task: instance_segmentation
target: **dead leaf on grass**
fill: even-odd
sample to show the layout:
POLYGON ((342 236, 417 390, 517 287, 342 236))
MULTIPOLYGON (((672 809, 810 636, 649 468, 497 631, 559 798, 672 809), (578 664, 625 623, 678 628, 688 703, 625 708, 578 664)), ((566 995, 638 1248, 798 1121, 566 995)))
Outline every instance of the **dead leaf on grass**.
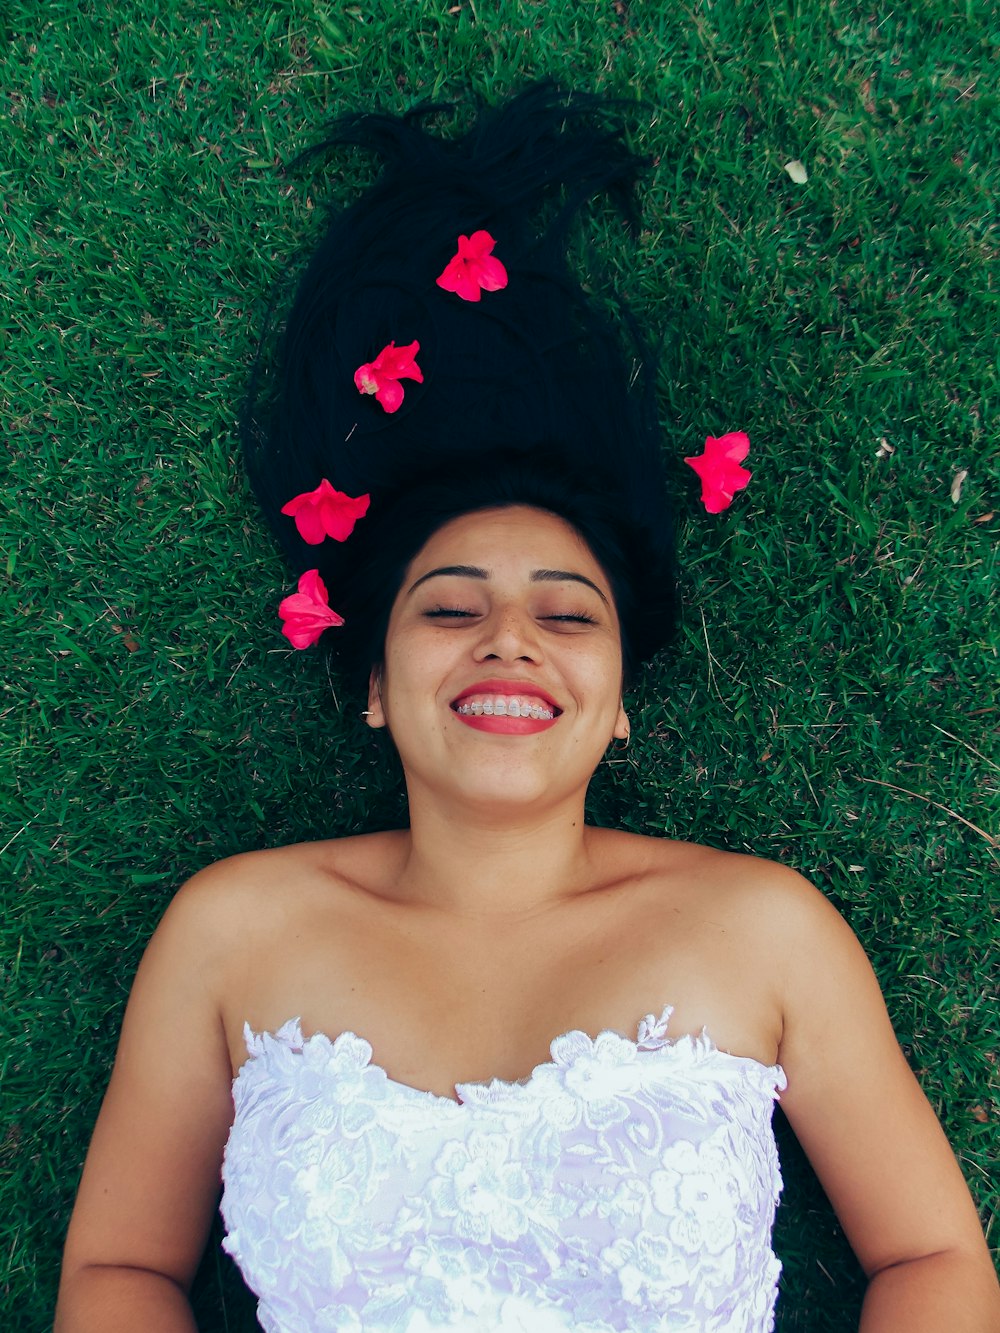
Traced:
POLYGON ((954 504, 958 504, 961 498, 962 486, 968 475, 968 470, 964 469, 956 473, 951 483, 950 494, 951 499, 954 504))

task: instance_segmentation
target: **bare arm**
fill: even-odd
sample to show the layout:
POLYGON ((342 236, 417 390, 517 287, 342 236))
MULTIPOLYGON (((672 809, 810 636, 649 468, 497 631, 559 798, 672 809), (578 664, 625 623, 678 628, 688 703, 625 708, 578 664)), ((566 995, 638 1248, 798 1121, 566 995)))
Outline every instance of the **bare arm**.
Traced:
POLYGON ((781 1102, 837 1213, 852 1246, 869 1279, 861 1323, 863 1333, 1000 1333, 1000 1291, 971 1196, 945 1135, 898 1047, 873 970, 851 931, 821 895, 797 880, 783 909, 785 1025, 779 1056, 790 1082, 781 1102))
POLYGON ((224 942, 233 940, 233 919, 226 909, 225 872, 213 867, 186 886, 173 902, 145 953, 129 1000, 112 1078, 95 1128, 67 1238, 55 1323, 56 1333, 191 1333, 195 1326, 186 1295, 201 1256, 218 1199, 222 1152, 232 1118, 231 1067, 217 1000, 223 967, 224 942))
POLYGON ((141 1330, 145 1333, 196 1333, 196 1326, 185 1292, 161 1274, 113 1266, 104 1267, 91 1265, 63 1274, 53 1333, 97 1333, 101 1330, 141 1330))
POLYGON ((1000 1312, 997 1307, 996 1280, 991 1267, 979 1264, 973 1257, 961 1252, 948 1252, 888 1267, 873 1275, 866 1295, 860 1328, 861 1333, 920 1333, 926 1330, 946 1330, 950 1333, 995 1333, 1000 1327, 1000 1312))

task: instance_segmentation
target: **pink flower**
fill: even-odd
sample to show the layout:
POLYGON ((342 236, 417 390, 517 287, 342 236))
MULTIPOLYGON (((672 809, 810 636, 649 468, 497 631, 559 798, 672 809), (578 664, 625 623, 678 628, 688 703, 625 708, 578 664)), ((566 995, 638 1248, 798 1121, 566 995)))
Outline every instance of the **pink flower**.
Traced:
POLYGON ((685 458, 685 462, 695 470, 702 482, 702 500, 708 513, 719 513, 731 504, 735 492, 747 486, 752 474, 740 465, 749 452, 749 439, 744 432, 730 432, 718 438, 707 436, 703 455, 685 458))
POLYGON ((282 507, 281 512, 294 518, 299 535, 309 544, 318 545, 328 536, 338 541, 344 541, 350 536, 357 520, 367 513, 370 501, 369 494, 354 498, 338 491, 324 477, 316 490, 299 495, 282 507))
POLYGON ((419 349, 419 342, 415 341, 406 346, 397 348, 393 341, 381 350, 373 362, 361 365, 354 374, 354 381, 359 391, 364 394, 373 394, 387 413, 394 413, 403 402, 404 390, 399 381, 405 377, 423 383, 423 376, 414 358, 419 349))
POLYGON ((283 599, 279 607, 279 615, 284 622, 282 632, 295 649, 303 649, 314 645, 327 628, 343 625, 343 618, 329 607, 327 590, 316 569, 305 572, 298 580, 298 592, 283 599))
POLYGON ((463 300, 477 302, 481 299, 481 290, 494 291, 505 287, 509 279, 503 263, 490 255, 496 243, 488 232, 479 229, 470 236, 459 235, 457 253, 448 263, 441 275, 436 279, 437 285, 448 291, 454 292, 463 300))

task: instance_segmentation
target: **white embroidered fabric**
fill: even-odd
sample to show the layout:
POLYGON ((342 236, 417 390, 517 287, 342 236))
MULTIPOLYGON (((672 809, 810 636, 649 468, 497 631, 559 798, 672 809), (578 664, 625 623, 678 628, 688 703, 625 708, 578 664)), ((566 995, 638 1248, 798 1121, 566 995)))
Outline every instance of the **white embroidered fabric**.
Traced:
POLYGON ((222 1212, 228 1233, 223 1243, 259 1299, 258 1318, 266 1333, 565 1333, 651 1332, 764 1333, 772 1329, 779 1265, 769 1243, 781 1181, 771 1123, 773 1101, 787 1083, 782 1069, 719 1051, 707 1036, 668 1039, 669 1008, 640 1022, 637 1042, 609 1030, 594 1038, 575 1030, 553 1040, 550 1059, 523 1081, 459 1084, 455 1100, 393 1081, 372 1059, 371 1045, 353 1033, 304 1037, 297 1019, 272 1034, 245 1033, 250 1056, 234 1080, 235 1118, 224 1155, 222 1212))

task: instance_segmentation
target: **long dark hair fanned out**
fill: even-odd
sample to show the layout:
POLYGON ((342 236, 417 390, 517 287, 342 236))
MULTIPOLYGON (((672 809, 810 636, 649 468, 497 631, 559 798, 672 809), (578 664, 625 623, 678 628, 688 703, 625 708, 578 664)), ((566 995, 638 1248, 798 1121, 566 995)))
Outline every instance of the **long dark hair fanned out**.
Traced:
POLYGON ((621 305, 631 356, 626 358, 621 333, 570 272, 566 257, 568 231, 583 204, 597 194, 609 194, 630 228, 636 222, 635 185, 646 163, 627 148, 616 105, 594 95, 566 94, 549 83, 532 86, 498 108, 482 110, 468 132, 450 141, 428 132, 425 121, 442 108, 420 107, 402 117, 362 113, 338 120, 323 149, 346 144, 367 147, 384 159, 383 173, 357 201, 335 215, 302 277, 272 361, 266 339, 251 385, 243 422, 244 453, 251 483, 296 575, 317 567, 344 622, 321 640, 347 675, 364 677, 381 659, 389 612, 410 560, 440 525, 466 512, 512 504, 533 505, 562 516, 581 533, 610 580, 622 623, 626 673, 668 643, 674 624, 672 537, 653 394, 654 358, 621 305), (371 508, 347 541, 306 545, 280 507, 324 478, 350 496, 371 493, 371 508), (455 252, 458 236, 482 229, 493 235, 509 284, 473 304, 439 288, 435 281, 455 252), (391 341, 402 347, 417 339, 423 384, 406 379, 404 404, 393 414, 355 388, 354 373, 391 341))

